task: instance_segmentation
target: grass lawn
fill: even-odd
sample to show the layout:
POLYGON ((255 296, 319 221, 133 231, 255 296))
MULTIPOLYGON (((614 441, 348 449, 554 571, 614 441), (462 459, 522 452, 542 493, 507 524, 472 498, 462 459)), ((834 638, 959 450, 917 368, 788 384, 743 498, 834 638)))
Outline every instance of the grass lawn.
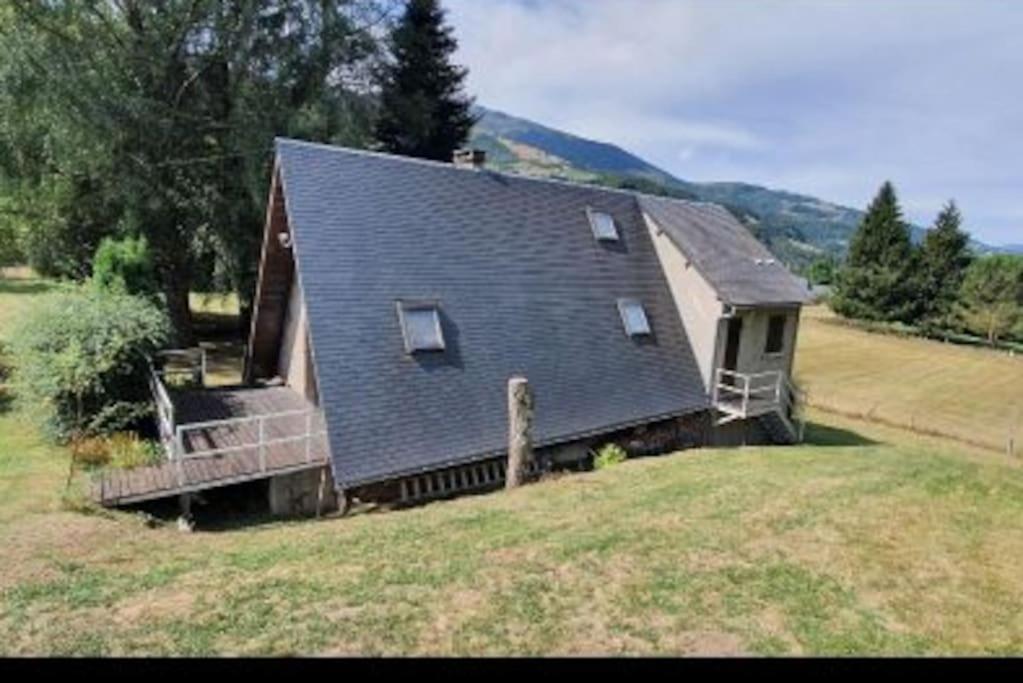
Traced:
POLYGON ((822 305, 805 309, 800 328, 796 361, 796 377, 808 391, 810 403, 820 408, 965 440, 975 444, 1004 451, 1008 437, 1014 433, 1018 452, 1023 453, 1023 358, 1003 352, 920 339, 866 332, 840 323, 836 316, 822 305))
MULTIPOLYGON (((566 476, 505 493, 463 498, 403 511, 310 521, 271 522, 184 535, 169 526, 150 529, 128 512, 82 515, 59 506, 67 455, 43 443, 21 407, 11 404, 0 415, 0 654, 392 653, 396 654, 753 653, 843 654, 1018 653, 1023 650, 1023 467, 990 451, 812 410, 808 446, 693 450, 659 458, 633 460, 600 472, 566 476)), ((0 291, 0 310, 7 311, 14 295, 0 291)))

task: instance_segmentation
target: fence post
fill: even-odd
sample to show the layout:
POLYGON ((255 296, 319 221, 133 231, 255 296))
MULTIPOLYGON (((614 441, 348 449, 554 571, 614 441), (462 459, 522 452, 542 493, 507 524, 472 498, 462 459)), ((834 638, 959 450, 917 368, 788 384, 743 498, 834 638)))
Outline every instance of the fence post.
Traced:
POLYGON ((258 451, 260 467, 261 472, 266 472, 265 440, 265 416, 260 416, 258 423, 258 439, 259 437, 258 451))
POLYGON ((743 417, 746 417, 748 413, 748 407, 750 391, 750 379, 749 375, 743 375, 744 385, 742 404, 742 413, 743 417))
POLYGON ((505 481, 506 489, 516 488, 522 483, 528 463, 532 460, 532 444, 533 398, 527 379, 523 377, 511 377, 508 382, 508 415, 509 427, 508 458, 505 481))
POLYGON ((172 450, 175 450, 176 468, 179 487, 184 485, 183 461, 184 457, 183 436, 183 431, 181 427, 178 427, 176 431, 176 443, 172 446, 172 450))

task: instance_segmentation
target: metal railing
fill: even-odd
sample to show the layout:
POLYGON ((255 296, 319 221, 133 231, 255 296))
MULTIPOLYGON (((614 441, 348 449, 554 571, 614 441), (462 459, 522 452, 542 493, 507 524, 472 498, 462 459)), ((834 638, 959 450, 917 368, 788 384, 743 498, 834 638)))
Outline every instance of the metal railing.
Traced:
POLYGON ((313 408, 260 415, 215 420, 179 425, 175 428, 174 442, 168 458, 175 463, 179 482, 184 483, 184 460, 219 457, 235 453, 256 451, 259 472, 268 472, 268 458, 273 447, 280 447, 286 444, 301 444, 302 454, 301 461, 310 464, 323 460, 326 452, 326 432, 321 410, 313 408), (216 445, 210 448, 194 448, 194 443, 202 440, 216 442, 214 434, 218 432, 236 442, 229 445, 216 445), (314 454, 314 440, 320 440, 324 447, 314 454), (298 433, 287 434, 289 430, 298 433), (279 435, 272 435, 275 430, 279 435))
POLYGON ((751 405, 754 415, 773 409, 781 404, 784 384, 786 377, 782 371, 771 371, 749 374, 718 368, 715 374, 713 393, 713 403, 725 412, 744 418, 751 415, 751 405))
POLYGON ((716 372, 712 396, 715 407, 726 416, 718 424, 775 412, 781 417, 796 441, 802 441, 804 429, 803 407, 805 403, 805 392, 798 387, 787 374, 779 370, 766 371, 757 373, 744 373, 718 368, 716 372))
POLYGON ((160 440, 164 447, 169 458, 173 452, 175 436, 175 408, 160 374, 154 367, 147 357, 149 387, 154 401, 156 419, 160 440))
POLYGON ((201 347, 184 349, 168 349, 156 353, 154 357, 162 361, 161 365, 157 372, 161 379, 166 380, 171 378, 182 377, 190 380, 201 387, 205 385, 207 362, 206 350, 201 347))

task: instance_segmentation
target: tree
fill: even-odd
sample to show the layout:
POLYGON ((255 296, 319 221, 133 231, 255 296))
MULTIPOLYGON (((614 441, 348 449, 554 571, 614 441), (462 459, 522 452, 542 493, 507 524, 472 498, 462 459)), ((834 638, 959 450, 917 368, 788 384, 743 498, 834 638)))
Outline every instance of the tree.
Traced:
POLYGON ((156 279, 151 254, 145 237, 129 237, 122 239, 104 238, 94 257, 92 281, 98 288, 113 292, 152 297, 159 291, 159 284, 156 279))
POLYGON ((969 331, 984 335, 989 344, 993 344, 1023 319, 1023 257, 1001 254, 977 258, 967 269, 960 291, 960 302, 957 311, 960 319, 969 331))
POLYGON ((237 4, 208 0, 167 0, 161 3, 15 0, 0 10, 0 29, 5 47, 16 46, 0 71, 5 80, 0 111, 0 171, 25 186, 19 198, 44 197, 46 202, 21 201, 33 234, 41 236, 27 248, 44 265, 52 263, 57 273, 81 279, 89 276, 94 253, 105 236, 145 235, 179 345, 193 342, 187 294, 196 282, 238 291, 244 304, 253 290, 274 135, 284 135, 364 147, 371 140, 369 76, 377 48, 371 27, 380 21, 376 0, 262 0, 237 4))
POLYGON ((28 312, 15 332, 11 344, 15 365, 15 384, 18 396, 43 404, 49 411, 47 423, 50 433, 61 439, 96 435, 130 426, 151 411, 151 399, 146 382, 146 357, 162 346, 167 339, 168 327, 164 314, 148 300, 80 285, 72 287, 47 298, 28 312))
POLYGON ((837 279, 832 304, 836 312, 848 317, 873 320, 913 322, 919 315, 919 300, 916 294, 914 273, 916 258, 911 242, 908 225, 903 219, 893 184, 886 181, 875 196, 851 241, 847 260, 837 279))
POLYGON ((454 150, 463 145, 476 120, 471 113, 472 99, 463 93, 463 83, 467 73, 465 69, 451 64, 450 59, 457 46, 452 30, 444 22, 444 12, 436 0, 409 0, 403 15, 391 34, 390 43, 392 62, 383 68, 379 115, 376 125, 376 138, 387 151, 398 154, 450 162, 454 150))
POLYGON ((946 322, 958 297, 971 256, 969 249, 969 235, 960 229, 962 217, 954 202, 950 200, 938 215, 932 229, 927 232, 920 249, 919 272, 919 284, 924 319, 930 322, 941 324, 946 322))
POLYGON ((813 261, 806 272, 806 277, 812 285, 829 285, 833 283, 836 277, 836 272, 838 269, 838 265, 834 257, 830 256, 821 257, 813 261))

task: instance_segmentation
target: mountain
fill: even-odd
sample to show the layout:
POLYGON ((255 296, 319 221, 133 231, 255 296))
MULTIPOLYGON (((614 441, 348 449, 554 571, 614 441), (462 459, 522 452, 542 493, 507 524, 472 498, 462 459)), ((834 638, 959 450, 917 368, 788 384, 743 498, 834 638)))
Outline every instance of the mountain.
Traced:
MULTIPOLYGON (((681 179, 612 144, 587 139, 487 108, 476 107, 478 119, 469 143, 487 152, 489 165, 497 169, 528 175, 595 183, 652 193, 717 203, 726 207, 781 259, 797 271, 820 257, 842 258, 864 212, 808 196, 739 182, 696 183, 681 179)), ((924 228, 910 226, 914 241, 922 239, 924 228)), ((973 248, 979 252, 994 251, 989 246, 973 241, 973 248)))

